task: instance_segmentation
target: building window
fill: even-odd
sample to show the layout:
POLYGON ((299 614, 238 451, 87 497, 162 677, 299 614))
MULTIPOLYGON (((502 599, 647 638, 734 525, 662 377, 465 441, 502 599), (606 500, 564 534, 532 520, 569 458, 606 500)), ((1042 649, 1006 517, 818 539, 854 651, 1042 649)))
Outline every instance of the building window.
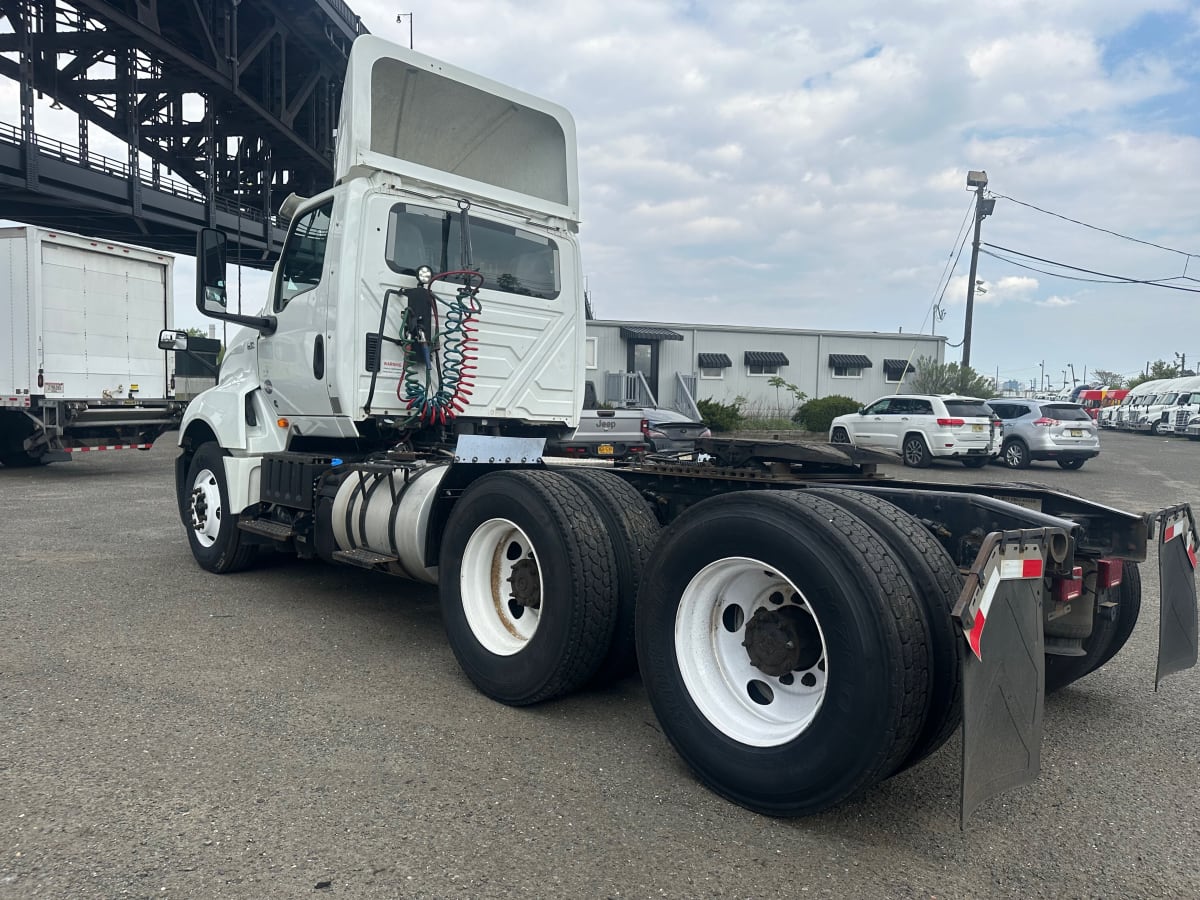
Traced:
POLYGON ((861 378, 863 371, 861 367, 851 366, 833 366, 833 377, 838 378, 861 378))
POLYGON ((744 359, 748 375, 753 376, 773 376, 779 374, 781 368, 790 364, 786 355, 780 352, 766 351, 746 351, 744 359))
POLYGON ((722 380, 724 376, 724 370, 732 366, 732 361, 726 353, 700 353, 696 355, 700 379, 722 380))
POLYGON ((914 372, 914 368, 906 359, 885 359, 883 365, 885 378, 885 382, 891 384, 898 384, 902 382, 905 376, 914 372))
POLYGON ((865 369, 870 368, 873 364, 869 357, 859 354, 830 354, 828 361, 833 378, 862 378, 865 369))
POLYGON ((592 337, 586 338, 585 349, 585 369, 598 369, 597 354, 598 338, 592 337))

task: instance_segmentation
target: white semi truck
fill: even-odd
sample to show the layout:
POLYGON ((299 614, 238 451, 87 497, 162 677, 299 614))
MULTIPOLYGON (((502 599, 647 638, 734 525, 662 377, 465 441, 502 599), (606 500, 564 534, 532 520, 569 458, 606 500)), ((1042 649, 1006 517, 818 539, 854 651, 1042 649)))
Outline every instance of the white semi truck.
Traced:
POLYGON ((0 463, 7 467, 23 467, 70 459, 74 452, 149 448, 157 436, 179 425, 184 404, 172 399, 168 362, 152 345, 160 330, 172 324, 172 255, 127 245, 28 226, 0 227, 0 283, 6 286, 0 305, 0 431, 0 463))
MULTIPOLYGON (((1044 694, 1105 664, 1128 639, 1141 607, 1139 563, 1156 544, 1163 602, 1158 678, 1196 663, 1195 524, 1186 504, 1140 516, 1030 485, 915 485, 878 476, 875 455, 851 447, 705 438, 696 460, 646 460, 608 468, 553 463, 541 451, 576 426, 584 392, 584 314, 574 125, 566 109, 369 35, 353 46, 342 99, 334 187, 316 196, 285 201, 288 235, 258 316, 226 311, 224 237, 206 230, 198 240, 197 305, 206 314, 247 326, 232 339, 217 384, 190 403, 181 429, 176 481, 180 515, 197 563, 214 574, 242 570, 263 550, 289 552, 438 585, 447 638, 465 673, 481 691, 507 705, 533 704, 629 671, 637 663, 666 736, 706 785, 740 804, 772 815, 818 812, 926 757, 963 725, 962 819, 985 797, 1036 778, 1044 694)), ((187 338, 167 332, 160 346, 178 349, 187 338)))

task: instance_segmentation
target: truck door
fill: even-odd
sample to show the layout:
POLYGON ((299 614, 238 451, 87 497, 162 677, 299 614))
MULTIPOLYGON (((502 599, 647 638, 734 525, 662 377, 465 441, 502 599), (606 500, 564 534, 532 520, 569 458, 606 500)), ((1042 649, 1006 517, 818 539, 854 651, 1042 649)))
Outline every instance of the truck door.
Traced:
POLYGON ((330 285, 323 277, 330 234, 333 204, 332 200, 297 217, 292 223, 277 269, 272 308, 278 320, 277 331, 259 340, 259 365, 264 389, 279 416, 329 416, 333 414, 328 387, 326 335, 330 285))

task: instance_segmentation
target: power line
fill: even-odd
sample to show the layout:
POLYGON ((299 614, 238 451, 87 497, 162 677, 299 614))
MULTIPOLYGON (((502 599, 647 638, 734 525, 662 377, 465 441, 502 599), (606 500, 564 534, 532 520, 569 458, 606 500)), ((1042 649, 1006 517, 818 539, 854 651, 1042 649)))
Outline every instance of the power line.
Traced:
POLYGON ((1042 263, 1099 277, 1095 279, 1089 279, 1041 270, 1010 260, 1005 260, 1012 264, 1039 271, 1051 276, 1071 280, 1088 281, 1107 280, 1107 283, 1130 284, 1139 284, 1200 294, 1200 289, 1165 283, 1173 279, 1138 279, 1075 266, 1057 261, 1036 256, 985 242, 984 245, 992 249, 1042 263))
POLYGON ((1093 225, 1077 219, 1039 207, 1033 204, 1018 200, 1009 196, 988 191, 990 195, 997 198, 1004 199, 1016 204, 1036 211, 1080 226, 1126 240, 1181 255, 1189 259, 1199 255, 1160 244, 1120 233, 1113 230, 1093 225))
POLYGON ((968 206, 953 243, 957 244, 957 252, 953 245, 935 288, 934 297, 918 331, 919 334, 923 332, 924 326, 929 321, 930 317, 939 306, 955 270, 965 244, 966 232, 966 225, 974 205, 974 197, 968 206), (947 277, 947 267, 949 267, 949 277, 947 277))

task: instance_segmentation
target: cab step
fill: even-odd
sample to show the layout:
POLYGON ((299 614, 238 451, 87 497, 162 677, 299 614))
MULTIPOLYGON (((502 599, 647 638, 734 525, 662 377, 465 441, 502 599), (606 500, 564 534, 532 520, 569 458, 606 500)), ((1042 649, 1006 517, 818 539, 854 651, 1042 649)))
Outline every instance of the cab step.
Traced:
POLYGON ((382 554, 361 548, 349 550, 338 550, 331 555, 335 561, 368 569, 375 569, 399 561, 397 557, 382 554))
POLYGON ((295 536, 296 532, 289 524, 262 519, 246 519, 238 521, 238 528, 249 533, 266 537, 279 541, 286 541, 295 536))

